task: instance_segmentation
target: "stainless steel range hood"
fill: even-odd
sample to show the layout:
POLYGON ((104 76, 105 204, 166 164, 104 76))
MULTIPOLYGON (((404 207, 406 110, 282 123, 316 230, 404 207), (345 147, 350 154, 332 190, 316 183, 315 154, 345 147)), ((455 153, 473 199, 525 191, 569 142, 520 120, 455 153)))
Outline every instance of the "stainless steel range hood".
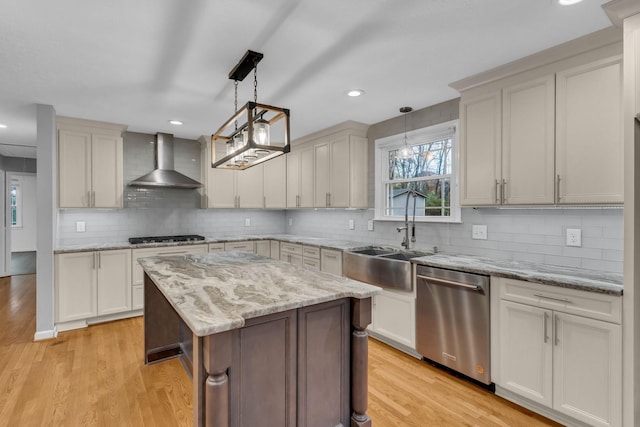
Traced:
POLYGON ((132 181, 127 185, 142 187, 162 187, 192 189, 202 187, 202 184, 174 170, 174 143, 172 134, 158 133, 155 148, 155 169, 151 172, 132 181))

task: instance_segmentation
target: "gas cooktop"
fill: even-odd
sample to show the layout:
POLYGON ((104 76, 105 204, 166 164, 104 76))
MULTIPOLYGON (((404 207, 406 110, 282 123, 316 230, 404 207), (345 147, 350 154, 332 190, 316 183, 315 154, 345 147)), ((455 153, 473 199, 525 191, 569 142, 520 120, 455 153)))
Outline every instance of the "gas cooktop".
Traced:
POLYGON ((148 243, 171 242, 199 241, 206 239, 202 236, 198 235, 177 235, 175 236, 160 236, 138 237, 133 237, 128 239, 129 243, 134 244, 148 243))

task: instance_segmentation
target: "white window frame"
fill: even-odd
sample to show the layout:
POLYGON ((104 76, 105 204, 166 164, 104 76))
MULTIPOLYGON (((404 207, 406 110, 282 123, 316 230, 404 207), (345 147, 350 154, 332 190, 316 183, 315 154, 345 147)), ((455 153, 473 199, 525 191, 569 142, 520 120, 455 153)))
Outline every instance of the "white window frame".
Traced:
MULTIPOLYGON (((451 156, 452 164, 450 188, 450 217, 424 216, 414 218, 416 222, 435 223, 461 223, 461 212, 459 200, 459 120, 453 120, 407 132, 407 142, 409 146, 422 144, 439 140, 449 132, 451 134, 452 144, 451 156)), ((387 176, 389 169, 389 152, 402 147, 404 143, 404 131, 403 133, 382 138, 375 140, 375 211, 374 220, 379 221, 404 221, 404 216, 394 215, 386 215, 386 202, 385 185, 389 181, 387 176)))
MULTIPOLYGON (((11 178, 9 188, 10 192, 12 187, 16 187, 16 202, 15 206, 16 210, 16 224, 14 225, 10 219, 11 228, 22 228, 22 179, 13 177, 15 178, 11 178)), ((9 195, 9 214, 11 219, 12 210, 14 205, 12 204, 11 195, 9 195)))

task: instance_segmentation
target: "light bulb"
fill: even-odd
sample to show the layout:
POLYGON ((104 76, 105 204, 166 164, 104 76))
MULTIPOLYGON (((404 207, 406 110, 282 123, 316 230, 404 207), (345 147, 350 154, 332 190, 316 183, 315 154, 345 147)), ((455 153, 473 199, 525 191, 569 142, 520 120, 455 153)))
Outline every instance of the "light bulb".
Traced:
POLYGON ((254 139, 257 144, 262 145, 269 145, 270 141, 270 127, 269 122, 263 119, 258 119, 254 124, 254 139))

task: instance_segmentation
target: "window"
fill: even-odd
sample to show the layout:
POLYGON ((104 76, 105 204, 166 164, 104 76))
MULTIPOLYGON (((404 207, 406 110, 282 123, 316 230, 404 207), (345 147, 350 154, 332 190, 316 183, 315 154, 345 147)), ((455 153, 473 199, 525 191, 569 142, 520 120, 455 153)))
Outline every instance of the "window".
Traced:
POLYGON ((10 187, 10 211, 11 227, 16 228, 22 227, 22 204, 21 183, 19 179, 12 179, 10 187))
POLYGON ((376 220, 404 220, 407 207, 409 217, 413 217, 414 208, 416 221, 427 222, 460 222, 460 211, 458 199, 457 156, 458 151, 456 130, 458 121, 457 120, 407 132, 407 143, 413 151, 413 156, 408 159, 400 159, 397 152, 404 146, 404 133, 381 139, 376 141, 376 220))

